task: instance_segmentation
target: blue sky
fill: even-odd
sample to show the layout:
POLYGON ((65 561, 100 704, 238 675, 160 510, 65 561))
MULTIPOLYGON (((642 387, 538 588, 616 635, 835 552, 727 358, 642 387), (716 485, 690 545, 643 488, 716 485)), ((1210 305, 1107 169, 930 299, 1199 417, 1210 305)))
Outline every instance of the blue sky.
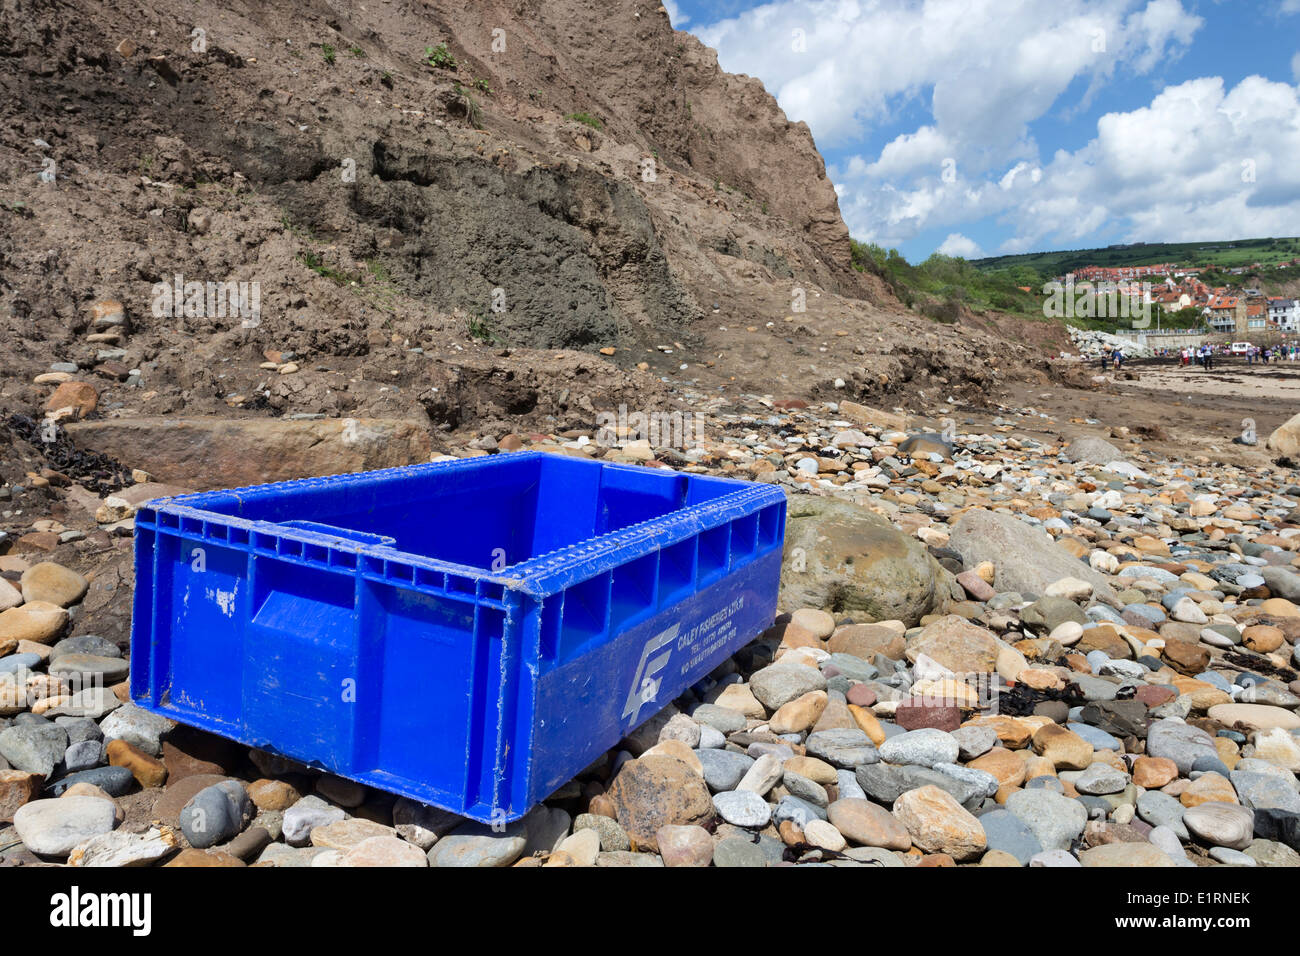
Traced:
POLYGON ((1182 241, 1300 235, 1300 0, 769 0, 674 0, 665 4, 674 23, 718 50, 722 68, 760 78, 791 119, 808 122, 840 197, 841 210, 855 238, 897 247, 914 262, 938 250, 969 257, 1140 241, 1182 241))

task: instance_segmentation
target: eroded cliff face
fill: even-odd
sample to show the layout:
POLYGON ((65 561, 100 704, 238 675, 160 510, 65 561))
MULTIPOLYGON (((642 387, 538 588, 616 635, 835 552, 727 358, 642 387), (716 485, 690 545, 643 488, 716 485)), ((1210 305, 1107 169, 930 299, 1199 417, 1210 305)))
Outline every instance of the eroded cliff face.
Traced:
MULTIPOLYGON (((1025 356, 993 334, 942 326, 907 311, 850 265, 848 234, 807 126, 790 122, 756 79, 722 72, 712 51, 671 25, 658 4, 623 0, 326 3, 322 1, 175 4, 159 0, 0 0, 0 326, 8 346, 0 404, 31 414, 44 394, 30 380, 59 360, 97 371, 109 390, 102 405, 159 414, 422 414, 445 403, 427 396, 429 356, 452 363, 472 354, 487 383, 583 369, 584 397, 695 388, 809 395, 898 393, 908 383, 981 393, 1025 356), (224 310, 156 307, 160 284, 248 283, 259 291, 256 322, 224 310), (94 302, 121 302, 121 325, 95 324, 94 302), (292 380, 267 371, 287 354, 298 368, 292 380), (555 365, 554 349, 586 353, 555 365)), ((510 406, 508 386, 501 404, 478 390, 475 407, 510 406)))
POLYGON ((754 200, 787 224, 828 262, 844 272, 849 268, 848 232, 840 215, 837 198, 807 125, 790 121, 758 79, 721 71, 714 51, 686 32, 672 30, 662 6, 630 3, 608 4, 608 16, 593 17, 585 4, 533 2, 527 8, 546 33, 552 56, 571 77, 586 77, 588 82, 570 92, 579 99, 587 89, 593 107, 611 117, 609 129, 621 142, 639 144, 657 153, 665 165, 686 167, 706 182, 719 183, 754 200))

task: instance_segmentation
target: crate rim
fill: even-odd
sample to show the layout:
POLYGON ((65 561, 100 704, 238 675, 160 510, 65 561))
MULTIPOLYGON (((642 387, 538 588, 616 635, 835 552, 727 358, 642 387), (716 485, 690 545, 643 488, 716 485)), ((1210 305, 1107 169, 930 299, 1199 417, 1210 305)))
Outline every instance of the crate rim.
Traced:
MULTIPOLYGON (((382 477, 396 477, 436 469, 454 470, 481 467, 484 459, 499 455, 449 459, 364 471, 294 479, 150 499, 139 506, 138 512, 156 512, 264 534, 335 550, 346 550, 361 556, 476 580, 540 600, 655 551, 787 499, 778 486, 713 475, 698 476, 735 485, 736 490, 664 515, 537 555, 498 572, 434 558, 382 544, 369 544, 270 521, 247 519, 202 508, 202 499, 256 492, 259 496, 306 483, 354 484, 382 477)), ((645 466, 594 459, 575 459, 592 465, 626 471, 643 471, 645 466)), ((555 453, 532 450, 499 453, 513 460, 551 458, 555 453)), ((162 528, 146 514, 143 524, 160 533, 186 535, 184 528, 162 528)), ((693 477, 675 469, 656 469, 693 477)))

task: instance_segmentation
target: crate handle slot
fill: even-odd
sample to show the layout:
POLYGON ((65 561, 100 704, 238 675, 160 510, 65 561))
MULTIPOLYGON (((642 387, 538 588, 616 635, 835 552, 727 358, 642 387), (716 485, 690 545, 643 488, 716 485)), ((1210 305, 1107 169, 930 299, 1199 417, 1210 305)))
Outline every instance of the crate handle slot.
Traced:
POLYGON ((286 527, 308 531, 326 536, 337 537, 371 545, 392 545, 396 543, 396 538, 389 536, 349 529, 310 520, 294 519, 277 523, 282 527, 286 527))

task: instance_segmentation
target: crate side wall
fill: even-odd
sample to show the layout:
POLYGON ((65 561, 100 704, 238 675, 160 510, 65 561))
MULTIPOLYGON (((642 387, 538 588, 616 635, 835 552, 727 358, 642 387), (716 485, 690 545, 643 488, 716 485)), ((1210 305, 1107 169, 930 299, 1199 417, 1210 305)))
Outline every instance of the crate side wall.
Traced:
POLYGON ((770 625, 776 616, 786 506, 783 500, 767 502, 714 526, 572 586, 543 601, 539 622, 540 634, 531 800, 540 801, 770 625))
POLYGON ((631 732, 772 624, 776 613, 781 557, 776 551, 759 558, 729 576, 668 607, 634 627, 618 633, 539 677, 534 730, 534 761, 531 800, 543 800, 631 732))
MULTIPOLYGON (((498 768, 502 723, 496 711, 503 697, 491 660, 504 639, 501 588, 485 581, 469 593, 457 593, 444 575, 434 575, 437 586, 412 585, 409 568, 354 556, 343 562, 323 548, 252 532, 243 548, 177 531, 145 528, 139 537, 133 631, 133 698, 144 708, 331 772, 460 812, 478 799, 481 769, 490 785, 498 768)), ((451 584, 475 585, 471 579, 456 578, 451 584)))
POLYGON ((132 619, 130 633, 130 695, 137 703, 156 700, 157 694, 152 657, 156 637, 154 621, 155 607, 156 531, 146 523, 152 516, 151 510, 138 513, 133 545, 134 555, 134 586, 132 600, 132 619))

